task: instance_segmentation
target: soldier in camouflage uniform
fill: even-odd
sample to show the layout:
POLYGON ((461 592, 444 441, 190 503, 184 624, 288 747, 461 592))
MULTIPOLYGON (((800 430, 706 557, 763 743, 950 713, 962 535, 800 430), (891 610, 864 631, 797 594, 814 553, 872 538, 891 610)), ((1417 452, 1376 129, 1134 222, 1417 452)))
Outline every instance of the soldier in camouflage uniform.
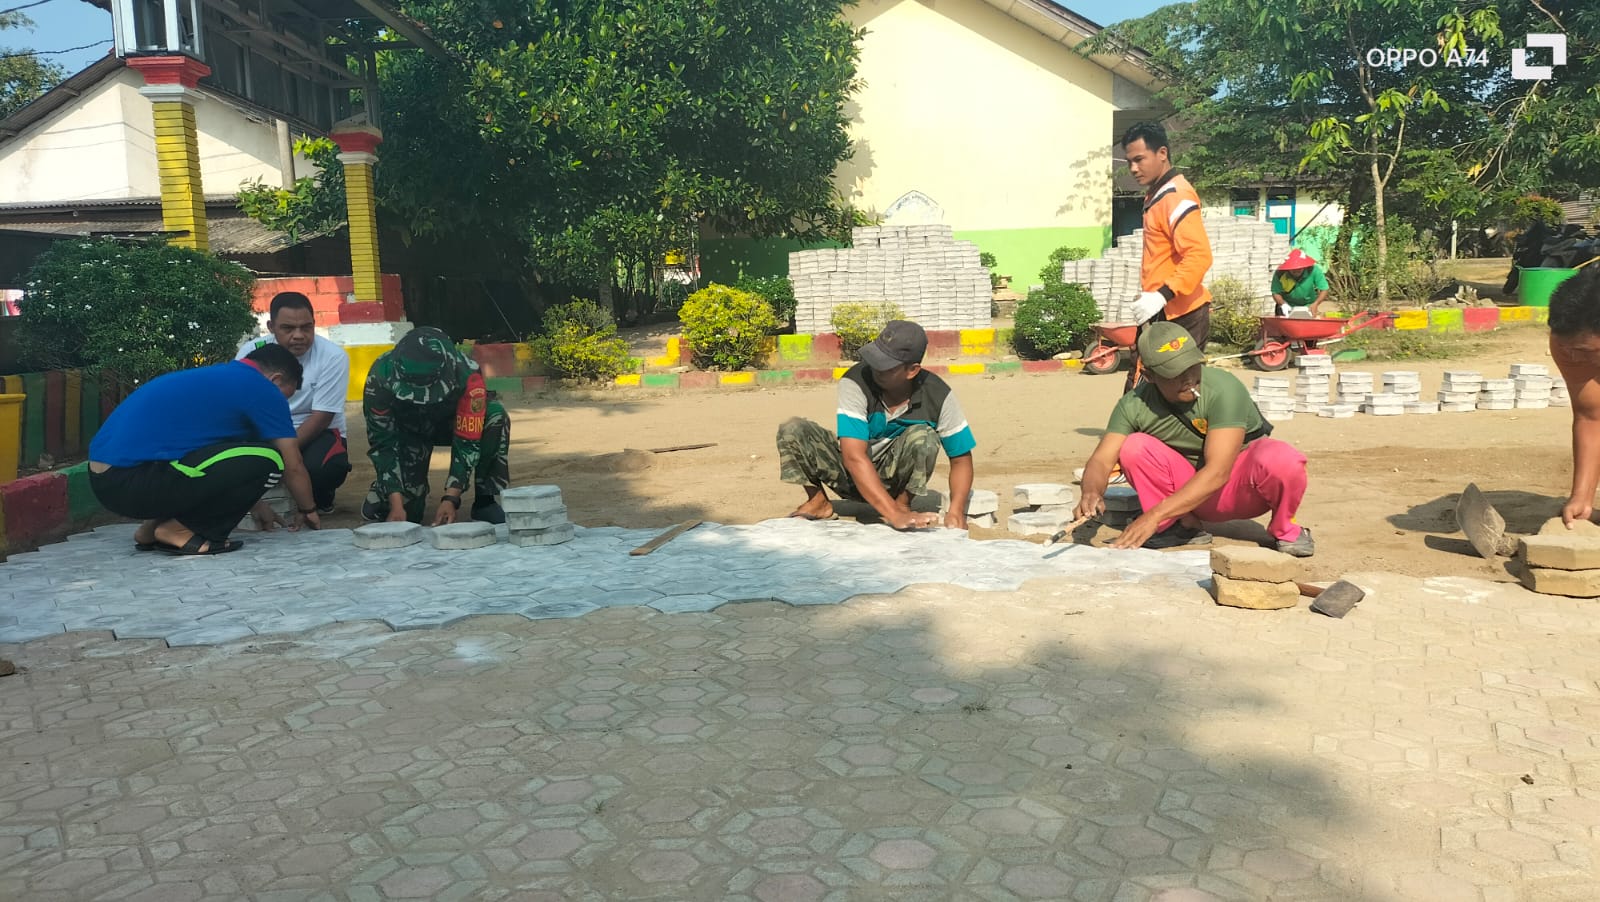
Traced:
POLYGON ((491 399, 483 377, 441 329, 416 328, 375 361, 365 384, 363 402, 370 456, 377 475, 361 508, 364 519, 421 522, 429 492, 428 473, 433 447, 451 447, 450 473, 432 525, 455 522, 469 475, 475 476, 475 497, 471 510, 472 520, 502 524, 506 520, 497 496, 509 483, 509 418, 501 403, 491 399))

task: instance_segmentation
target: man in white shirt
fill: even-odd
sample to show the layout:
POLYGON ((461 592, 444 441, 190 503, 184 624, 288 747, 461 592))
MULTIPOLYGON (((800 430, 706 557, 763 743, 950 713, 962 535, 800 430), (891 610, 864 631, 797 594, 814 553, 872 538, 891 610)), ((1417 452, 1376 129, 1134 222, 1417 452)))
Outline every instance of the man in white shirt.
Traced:
POLYGON ((341 346, 316 334, 314 311, 309 298, 295 291, 276 294, 269 305, 268 336, 246 342, 238 351, 237 360, 265 344, 276 343, 288 349, 300 361, 303 371, 302 387, 289 400, 290 411, 304 463, 311 480, 317 509, 323 514, 333 511, 335 491, 352 471, 347 452, 345 407, 349 376, 349 357, 341 346))

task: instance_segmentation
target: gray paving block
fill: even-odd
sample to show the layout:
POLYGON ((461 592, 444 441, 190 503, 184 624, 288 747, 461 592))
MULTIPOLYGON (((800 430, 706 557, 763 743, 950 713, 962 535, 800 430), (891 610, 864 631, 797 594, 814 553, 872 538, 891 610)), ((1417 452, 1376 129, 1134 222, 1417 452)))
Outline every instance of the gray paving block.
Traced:
POLYGON ((1070 512, 1033 511, 1013 514, 1008 518, 1007 527, 1010 532, 1022 535, 1052 535, 1073 521, 1070 512))
POLYGON ((996 513, 999 509, 999 497, 996 492, 978 489, 973 489, 968 499, 967 514, 970 516, 996 513))
POLYGON ((547 546, 563 544, 572 540, 576 534, 574 528, 570 523, 565 525, 525 531, 513 531, 510 535, 510 544, 523 547, 532 546, 547 546))
POLYGON ((423 527, 417 524, 406 522, 384 522, 367 524, 354 530, 352 534, 355 547, 367 550, 381 550, 408 547, 421 541, 424 534, 423 527))
POLYGON ((536 512, 516 512, 507 514, 507 527, 512 534, 525 531, 556 527, 567 523, 568 514, 567 507, 563 506, 546 511, 536 512))
POLYGON ((565 507, 559 486, 551 485, 533 485, 505 489, 500 496, 501 507, 508 513, 529 513, 542 512, 565 507))
POLYGON ((1076 499, 1071 487, 1063 484, 1043 483, 1018 484, 1014 489, 1014 502, 1020 506, 1061 505, 1073 504, 1076 499))
POLYGON ((434 548, 441 550, 469 550, 496 544, 497 538, 494 524, 475 522, 464 522, 448 524, 432 528, 429 536, 434 548))

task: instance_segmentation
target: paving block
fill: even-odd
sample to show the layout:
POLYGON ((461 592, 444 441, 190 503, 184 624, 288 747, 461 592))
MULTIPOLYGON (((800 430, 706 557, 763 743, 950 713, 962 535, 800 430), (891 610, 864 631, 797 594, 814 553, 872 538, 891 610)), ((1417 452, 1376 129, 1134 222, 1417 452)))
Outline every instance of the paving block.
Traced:
POLYGON ((1211 550, 1210 562, 1213 572, 1233 580, 1246 580, 1266 582, 1293 582, 1302 576, 1302 567, 1299 560, 1281 552, 1257 546, 1219 546, 1211 550))
POLYGON ((8 548, 15 549, 35 546, 64 532, 68 522, 68 481, 61 473, 49 472, 18 479, 0 486, 0 503, 4 509, 4 519, 8 548))
POLYGON ((1533 591, 1541 594, 1565 596, 1579 598, 1600 598, 1600 569, 1573 570, 1548 569, 1533 567, 1523 567, 1520 576, 1523 585, 1533 591))
POLYGON ((507 527, 513 532, 551 528, 568 522, 568 509, 564 506, 538 512, 507 512, 507 527))
POLYGON ((1520 552, 1525 563, 1531 567, 1574 571, 1579 570, 1600 570, 1600 536, 1573 531, 1566 534, 1544 534, 1526 537, 1521 540, 1520 552))
POLYGON ((1073 519, 1070 512, 1063 513, 1038 511, 1011 514, 1007 522, 1007 527, 1010 532, 1021 535, 1038 535, 1051 536, 1071 523, 1073 519))
POLYGON ((968 524, 969 528, 974 527, 988 529, 992 529, 996 528, 998 524, 996 514, 992 513, 987 513, 983 514, 969 514, 968 519, 968 524))
POLYGON ((75 523, 88 518, 102 509, 90 485, 88 463, 83 462, 59 471, 67 481, 68 509, 68 520, 75 523))
POLYGON ((970 494, 967 507, 967 512, 969 516, 985 514, 993 514, 999 510, 999 498, 996 492, 978 489, 973 489, 970 494))
POLYGON ((514 545, 525 547, 530 546, 544 546, 561 544, 573 539, 575 535, 575 526, 569 523, 565 525, 552 527, 544 529, 514 532, 510 536, 510 542, 514 545))
POLYGON ((1015 485, 1013 499, 1018 506, 1061 505, 1075 503, 1076 497, 1072 488, 1068 485, 1048 483, 1031 483, 1015 485))
POLYGON ((1136 490, 1126 485, 1114 485, 1107 488, 1103 497, 1107 511, 1132 512, 1137 513, 1143 510, 1136 490))
POLYGON ((403 522, 383 522, 363 525, 353 531, 353 541, 357 548, 368 550, 377 550, 407 547, 421 541, 423 537, 423 527, 415 523, 403 522))
POLYGON ((1214 574, 1212 593, 1218 605, 1255 610, 1274 610, 1296 607, 1300 597, 1298 588, 1294 582, 1268 582, 1235 579, 1214 574))
POLYGON ((530 485, 505 489, 500 496, 501 508, 508 513, 541 513, 559 509, 564 512, 566 508, 558 485, 530 485))
POLYGON ((496 543, 497 537, 494 524, 478 522, 461 522, 434 527, 429 532, 429 537, 434 547, 441 550, 466 550, 489 546, 496 543))
POLYGON ((1600 526, 1589 520, 1574 521, 1570 529, 1559 516, 1547 520, 1537 533, 1540 537, 1554 535, 1558 536, 1577 535, 1600 536, 1600 526))

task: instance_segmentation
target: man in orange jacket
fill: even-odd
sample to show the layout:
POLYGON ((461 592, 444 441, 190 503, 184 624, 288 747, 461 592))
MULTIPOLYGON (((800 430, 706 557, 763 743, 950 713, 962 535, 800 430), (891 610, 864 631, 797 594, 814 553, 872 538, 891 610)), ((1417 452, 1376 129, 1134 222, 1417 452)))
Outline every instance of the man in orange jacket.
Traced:
MULTIPOLYGON (((1172 166, 1166 130, 1160 123, 1142 122, 1130 127, 1121 140, 1132 175, 1146 190, 1143 212, 1143 255, 1141 265, 1141 294, 1135 304, 1135 320, 1140 323, 1165 320, 1183 326, 1203 351, 1210 335, 1211 295, 1202 282, 1214 259, 1202 221, 1198 194, 1185 177, 1172 166)), ((1134 370, 1129 376, 1126 389, 1131 390, 1144 376, 1136 356, 1134 370)))

